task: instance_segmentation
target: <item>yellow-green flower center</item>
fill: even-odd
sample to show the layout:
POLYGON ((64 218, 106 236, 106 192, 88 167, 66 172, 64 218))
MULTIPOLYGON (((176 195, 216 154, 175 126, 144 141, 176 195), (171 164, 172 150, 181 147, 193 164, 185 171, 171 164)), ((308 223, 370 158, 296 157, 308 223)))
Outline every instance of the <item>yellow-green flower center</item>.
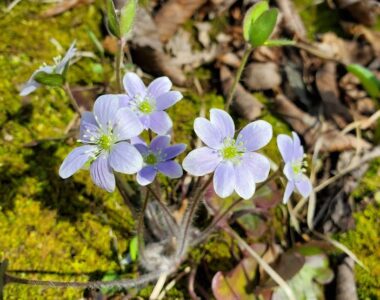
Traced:
POLYGON ((228 160, 236 158, 238 155, 239 157, 239 152, 235 144, 230 144, 232 145, 226 146, 226 147, 222 149, 222 155, 224 159, 228 160))
POLYGON ((145 160, 146 164, 151 165, 153 165, 157 163, 157 159, 155 155, 152 153, 151 153, 145 157, 145 160))
POLYGON ((145 100, 141 102, 138 105, 138 107, 139 111, 143 113, 144 114, 151 114, 149 113, 153 112, 154 108, 152 104, 147 100, 145 100))
POLYGON ((103 149, 107 151, 110 150, 111 147, 113 143, 112 140, 111 136, 105 134, 101 136, 98 141, 98 145, 103 149))

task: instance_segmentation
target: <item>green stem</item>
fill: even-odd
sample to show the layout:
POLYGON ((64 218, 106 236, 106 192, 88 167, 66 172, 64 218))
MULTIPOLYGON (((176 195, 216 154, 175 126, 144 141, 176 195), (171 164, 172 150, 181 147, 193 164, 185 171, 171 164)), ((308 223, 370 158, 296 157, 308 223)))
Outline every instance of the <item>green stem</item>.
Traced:
POLYGON ((121 72, 121 68, 123 64, 124 54, 125 39, 121 38, 122 39, 118 40, 118 48, 116 53, 115 62, 115 69, 116 79, 117 89, 119 93, 123 91, 123 88, 121 79, 122 77, 121 72))
POLYGON ((228 111, 231 104, 236 91, 237 87, 242 75, 244 69, 248 61, 248 59, 251 54, 254 48, 250 45, 248 45, 243 55, 241 63, 238 70, 237 71, 233 84, 228 95, 228 97, 224 107, 225 111, 228 111))
POLYGON ((69 97, 71 104, 77 113, 81 116, 81 112, 78 104, 76 100, 71 91, 69 84, 66 82, 63 87, 64 90, 68 97, 69 97))

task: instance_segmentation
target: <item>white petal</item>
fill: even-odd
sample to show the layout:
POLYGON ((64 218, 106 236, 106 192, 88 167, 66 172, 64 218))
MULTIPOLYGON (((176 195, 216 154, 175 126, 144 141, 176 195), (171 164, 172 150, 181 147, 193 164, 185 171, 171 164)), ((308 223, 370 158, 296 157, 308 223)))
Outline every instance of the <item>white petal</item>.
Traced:
POLYGON ((218 154, 218 152, 210 148, 206 147, 202 147, 192 151, 187 155, 183 161, 183 167, 185 171, 192 175, 197 176, 203 176, 212 172, 213 172, 222 159, 218 154))
POLYGON ((211 109, 210 112, 210 120, 213 125, 221 132, 221 137, 223 138, 227 137, 229 138, 233 138, 235 133, 235 125, 232 118, 231 117, 228 113, 220 109, 211 109))
POLYGON ((219 130, 209 121, 207 119, 199 117, 195 119, 194 126, 194 130, 199 138, 203 141, 202 142, 211 148, 215 149, 219 149, 221 148, 223 144, 223 140, 219 130))

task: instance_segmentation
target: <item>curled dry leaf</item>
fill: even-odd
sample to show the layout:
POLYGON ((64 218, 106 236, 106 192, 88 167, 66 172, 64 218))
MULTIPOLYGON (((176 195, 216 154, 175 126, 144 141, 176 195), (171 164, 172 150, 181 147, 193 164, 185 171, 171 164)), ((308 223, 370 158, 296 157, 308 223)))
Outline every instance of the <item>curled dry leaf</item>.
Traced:
POLYGON ((283 15, 284 20, 286 29, 293 35, 297 37, 302 39, 306 39, 307 37, 307 32, 301 19, 300 16, 296 10, 294 6, 293 1, 289 0, 276 0, 277 4, 279 7, 283 15))
POLYGON ((336 290, 336 300, 357 300, 358 298, 356 288, 356 283, 354 273, 354 266, 355 264, 352 258, 346 257, 338 267, 337 277, 336 290))
POLYGON ((337 124, 339 128, 344 128, 347 124, 352 122, 353 120, 347 107, 343 105, 340 101, 339 92, 337 81, 336 67, 336 63, 332 62, 327 62, 317 71, 316 78, 316 85, 322 100, 325 115, 328 119, 332 120, 337 124))
POLYGON ((357 20, 358 22, 368 26, 373 26, 376 22, 378 14, 378 9, 376 1, 372 0, 337 0, 337 4, 340 8, 345 10, 349 12, 353 18, 357 20))
POLYGON ((362 149, 368 149, 371 145, 364 140, 350 134, 344 134, 339 131, 329 122, 322 124, 317 118, 306 113, 299 108, 284 95, 277 95, 275 98, 275 102, 276 112, 288 122, 296 132, 303 136, 308 147, 313 148, 317 145, 320 145, 320 151, 327 152, 342 152, 342 151, 355 149, 359 147, 362 149))
POLYGON ((252 63, 247 66, 244 73, 243 81, 246 86, 251 90, 266 90, 275 89, 281 85, 282 79, 279 70, 278 65, 272 62, 268 62, 264 63, 252 63))
POLYGON ((168 0, 158 12, 155 17, 154 20, 157 25, 157 29, 159 33, 160 38, 162 42, 166 42, 172 37, 179 27, 187 21, 207 0, 168 0))
POLYGON ((137 15, 133 33, 133 37, 131 41, 131 50, 135 63, 148 73, 159 76, 164 75, 168 76, 176 85, 184 85, 187 79, 181 69, 173 64, 170 57, 164 53, 162 44, 157 34, 157 29, 155 24, 148 12, 143 9, 138 9, 137 15))
MULTIPOLYGON (((262 104, 239 83, 238 84, 235 95, 232 102, 232 108, 242 117, 248 120, 254 120, 258 118, 261 114, 263 108, 263 104, 262 104)), ((227 67, 221 67, 220 71, 220 75, 222 86, 223 93, 225 97, 227 97, 233 83, 233 76, 227 67)))

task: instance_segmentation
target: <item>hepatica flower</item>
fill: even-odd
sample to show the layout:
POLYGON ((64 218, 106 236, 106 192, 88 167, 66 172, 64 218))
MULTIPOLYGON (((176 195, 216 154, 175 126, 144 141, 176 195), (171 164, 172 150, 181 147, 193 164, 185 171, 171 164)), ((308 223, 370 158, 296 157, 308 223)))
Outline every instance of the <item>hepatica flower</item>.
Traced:
POLYGON ((252 197, 255 191, 255 183, 264 181, 268 176, 270 168, 269 160, 264 156, 255 152, 267 144, 272 139, 272 126, 267 122, 261 120, 250 123, 241 130, 236 139, 234 138, 235 132, 235 126, 233 121, 229 114, 222 110, 218 109, 210 109, 210 121, 204 118, 197 118, 194 123, 194 129, 196 133, 206 146, 194 150, 190 152, 183 162, 184 169, 189 173, 196 176, 202 176, 211 173, 215 171, 213 182, 214 188, 217 195, 223 198, 232 194, 234 190, 244 199, 248 199, 252 197))
POLYGON ((121 98, 122 103, 133 110, 137 114, 145 129, 150 129, 154 132, 160 135, 167 134, 172 127, 172 122, 165 110, 173 105, 177 102, 182 99, 182 94, 177 91, 170 91, 172 84, 168 77, 160 77, 151 82, 147 88, 140 78, 135 73, 129 72, 124 77, 123 82, 127 95, 122 95, 121 98))
POLYGON ((138 172, 136 180, 139 184, 144 186, 150 184, 155 179, 157 172, 159 172, 171 178, 178 178, 183 175, 183 171, 179 163, 175 162, 173 159, 180 154, 185 150, 186 146, 185 144, 177 144, 170 146, 170 136, 166 135, 164 136, 158 136, 153 139, 149 146, 149 147, 142 143, 135 144, 136 147, 142 155, 144 160, 144 167, 138 172))
POLYGON ((55 73, 58 74, 62 74, 64 71, 67 65, 74 56, 76 51, 75 45, 75 41, 74 43, 72 43, 70 47, 62 59, 58 58, 55 59, 55 65, 50 66, 50 65, 46 66, 46 65, 42 66, 37 70, 35 71, 27 82, 23 87, 20 93, 21 96, 25 96, 31 93, 37 89, 41 84, 36 81, 35 78, 36 74, 40 72, 45 72, 51 74, 55 73))
POLYGON ((304 150, 301 144, 300 140, 298 136, 295 132, 292 132, 292 139, 290 136, 282 134, 277 137, 277 144, 280 152, 285 164, 283 171, 285 175, 288 180, 283 198, 283 202, 286 203, 294 190, 298 191, 305 198, 309 196, 312 190, 312 186, 309 178, 304 174, 305 170, 304 155, 304 150))
POLYGON ((137 136, 144 130, 136 115, 129 108, 120 108, 119 98, 114 95, 102 95, 95 101, 93 112, 85 112, 82 116, 80 128, 80 140, 84 145, 73 150, 66 158, 63 162, 60 168, 59 173, 62 178, 68 178, 84 166, 89 164, 90 172, 92 179, 96 185, 110 192, 115 189, 115 177, 112 171, 128 174, 132 174, 137 172, 143 167, 143 160, 141 155, 137 149, 126 140, 128 140, 137 136))

